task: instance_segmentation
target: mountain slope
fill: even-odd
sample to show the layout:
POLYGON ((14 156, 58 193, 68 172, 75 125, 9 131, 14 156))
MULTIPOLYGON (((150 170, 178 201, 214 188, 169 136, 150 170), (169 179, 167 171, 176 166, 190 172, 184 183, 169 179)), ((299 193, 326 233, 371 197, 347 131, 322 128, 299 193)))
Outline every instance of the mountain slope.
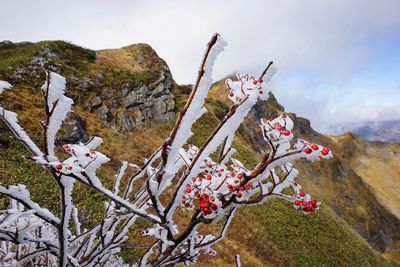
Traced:
MULTIPOLYGON (((67 136, 73 136, 76 142, 85 136, 98 135, 106 140, 100 150, 113 158, 111 165, 100 170, 105 181, 109 181, 118 166, 118 160, 125 159, 138 163, 160 145, 172 127, 173 118, 187 97, 188 88, 176 86, 167 66, 148 45, 134 45, 119 49, 94 52, 61 41, 17 44, 0 43, 0 79, 8 80, 16 86, 0 98, 1 104, 21 114, 20 120, 37 141, 41 140, 39 124, 32 123, 32 118, 43 119, 41 95, 38 89, 44 78, 42 66, 59 72, 68 79, 67 94, 75 100, 76 117, 70 116, 71 124, 80 126, 79 134, 74 132, 77 127, 73 127, 58 137, 62 144, 67 136), (151 119, 158 110, 157 120, 151 119), (161 102, 164 109, 157 107, 161 102)), ((305 175, 300 178, 306 189, 327 203, 318 214, 307 216, 293 210, 290 204, 277 201, 269 202, 261 206, 245 208, 238 213, 226 239, 217 246, 219 254, 216 258, 205 258, 200 261, 212 266, 227 266, 233 264, 233 255, 240 252, 244 266, 330 266, 334 265, 385 266, 390 264, 360 236, 358 231, 380 250, 384 250, 398 240, 395 230, 399 230, 398 219, 381 204, 383 200, 376 198, 374 193, 345 161, 350 157, 348 146, 354 145, 351 139, 347 140, 345 148, 341 147, 343 140, 338 140, 336 145, 331 137, 322 136, 312 130, 307 120, 292 115, 298 125, 297 133, 332 147, 339 161, 307 164, 300 162, 299 167, 305 175), (382 230, 384 239, 375 234, 378 230, 382 230), (389 237, 393 239, 390 243, 381 241, 389 237), (349 203, 348 196, 354 198, 349 203)), ((56 212, 58 208, 56 191, 51 179, 40 168, 20 158, 27 152, 11 135, 4 125, 0 123, 0 181, 5 184, 20 182, 26 183, 34 199, 56 212)), ((284 111, 271 94, 268 102, 257 106, 235 140, 234 145, 238 152, 236 156, 248 165, 254 165, 264 144, 260 142, 255 125, 258 118, 265 115, 269 117, 284 111)), ((222 86, 218 82, 212 90, 206 104, 208 111, 196 124, 191 142, 198 144, 205 139, 227 110, 222 86)), ((84 188, 80 188, 74 196, 80 210, 84 225, 90 226, 101 213, 101 197, 84 188)), ((139 236, 139 230, 135 227, 123 252, 125 260, 135 260, 145 249, 146 241, 139 236)))

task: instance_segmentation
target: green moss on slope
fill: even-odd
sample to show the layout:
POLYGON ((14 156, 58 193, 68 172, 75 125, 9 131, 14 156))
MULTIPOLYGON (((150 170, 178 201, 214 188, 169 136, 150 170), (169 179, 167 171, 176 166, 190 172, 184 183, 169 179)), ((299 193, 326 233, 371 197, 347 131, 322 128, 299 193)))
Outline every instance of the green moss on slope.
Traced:
POLYGON ((299 211, 295 212, 290 203, 285 202, 278 200, 273 200, 254 208, 255 214, 279 248, 293 255, 296 261, 299 266, 391 266, 380 254, 373 250, 369 244, 363 239, 343 220, 339 217, 327 206, 323 204, 320 211, 306 216, 299 211))

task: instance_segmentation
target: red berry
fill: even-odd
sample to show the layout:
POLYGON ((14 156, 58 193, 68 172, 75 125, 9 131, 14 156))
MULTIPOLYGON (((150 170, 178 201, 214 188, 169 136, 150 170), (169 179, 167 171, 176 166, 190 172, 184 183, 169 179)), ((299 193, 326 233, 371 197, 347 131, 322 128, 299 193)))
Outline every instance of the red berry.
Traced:
POLYGON ((236 177, 239 179, 243 179, 243 175, 241 174, 240 174, 236 177))
POLYGON ((58 164, 54 167, 58 170, 61 170, 63 166, 61 165, 63 164, 58 164))
POLYGON ((303 207, 309 206, 308 205, 308 203, 306 201, 302 201, 301 203, 303 207))
POLYGON ((226 186, 230 189, 232 189, 234 187, 230 184, 229 184, 226 186))
POLYGON ((321 154, 325 156, 329 154, 329 149, 325 147, 324 147, 321 152, 321 154))
POLYGON ((190 193, 192 191, 190 187, 187 187, 186 190, 187 193, 190 193))
POLYGON ((304 151, 306 154, 311 154, 312 152, 311 148, 305 148, 304 151))
POLYGON ((238 190, 237 189, 236 187, 232 186, 231 190, 234 191, 238 190))
POLYGON ((217 174, 219 178, 220 176, 221 178, 222 174, 220 172, 217 174))
POLYGON ((192 182, 195 182, 196 180, 196 178, 194 177, 192 177, 192 182))
POLYGON ((301 197, 305 197, 305 192, 300 192, 299 195, 301 197))
POLYGON ((277 124, 275 128, 279 131, 282 131, 283 128, 282 125, 278 124, 278 126, 277 124))
POLYGON ((259 90, 259 94, 263 94, 263 91, 261 90, 259 90))
POLYGON ((218 209, 218 207, 214 204, 212 203, 210 206, 213 211, 214 209, 214 211, 218 209))
POLYGON ((286 136, 288 136, 292 133, 288 130, 285 130, 284 135, 286 136))
POLYGON ((315 151, 319 149, 318 145, 314 144, 310 147, 314 150, 315 150, 315 151))
POLYGON ((315 199, 311 199, 310 203, 313 205, 317 205, 315 204, 317 203, 315 199))
POLYGON ((70 151, 70 145, 69 144, 65 144, 64 143, 63 148, 68 151, 69 149, 70 151))
POLYGON ((257 85, 258 81, 257 80, 253 80, 253 84, 256 85, 257 85))
POLYGON ((209 180, 213 179, 212 178, 212 176, 211 175, 207 175, 206 179, 209 180))
POLYGON ((237 192, 239 193, 236 193, 236 197, 241 198, 242 197, 242 193, 241 192, 237 192))
POLYGON ((233 97, 234 95, 233 91, 232 93, 231 91, 229 94, 230 97, 233 97))
POLYGON ((294 203, 294 205, 299 206, 301 203, 301 201, 299 200, 295 200, 294 203))
POLYGON ((245 191, 245 189, 242 185, 239 189, 241 191, 245 191))
POLYGON ((258 82, 261 83, 264 81, 261 79, 259 79, 258 82))

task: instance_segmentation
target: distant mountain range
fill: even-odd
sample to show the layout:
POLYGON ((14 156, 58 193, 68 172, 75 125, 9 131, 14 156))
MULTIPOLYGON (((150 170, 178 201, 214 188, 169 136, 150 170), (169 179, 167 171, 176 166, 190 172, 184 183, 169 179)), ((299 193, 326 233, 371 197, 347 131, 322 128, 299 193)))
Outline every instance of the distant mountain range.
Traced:
POLYGON ((351 132, 356 134, 368 140, 373 141, 383 141, 393 143, 400 143, 400 120, 392 120, 388 121, 372 121, 338 125, 331 127, 331 132, 334 134, 341 134, 345 132, 351 132))

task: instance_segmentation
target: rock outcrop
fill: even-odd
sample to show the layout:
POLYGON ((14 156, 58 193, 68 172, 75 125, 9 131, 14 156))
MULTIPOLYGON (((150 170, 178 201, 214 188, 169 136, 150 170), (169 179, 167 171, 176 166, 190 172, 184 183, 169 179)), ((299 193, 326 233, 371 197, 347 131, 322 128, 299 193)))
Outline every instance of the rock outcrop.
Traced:
POLYGON ((69 112, 66 119, 63 123, 62 130, 58 136, 57 141, 62 144, 68 143, 73 144, 81 142, 85 142, 89 140, 87 132, 86 123, 79 115, 72 111, 70 112, 69 112))
POLYGON ((136 127, 146 127, 152 124, 163 123, 171 119, 175 116, 175 104, 173 95, 171 91, 174 85, 172 77, 168 69, 166 68, 160 72, 160 77, 156 80, 148 84, 143 83, 138 85, 128 82, 122 84, 119 93, 109 93, 108 90, 103 90, 98 94, 89 100, 88 109, 102 118, 104 126, 108 127, 117 132, 130 131, 136 127))

